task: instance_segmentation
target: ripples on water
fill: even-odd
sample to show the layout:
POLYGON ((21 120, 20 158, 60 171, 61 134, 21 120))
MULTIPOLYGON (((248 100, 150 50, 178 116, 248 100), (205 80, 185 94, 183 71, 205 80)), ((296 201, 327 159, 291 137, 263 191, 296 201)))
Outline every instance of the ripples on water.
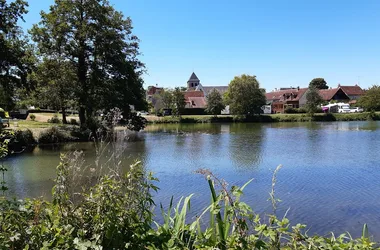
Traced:
MULTIPOLYGON (((291 221, 305 223, 311 228, 310 233, 327 233, 331 230, 337 233, 348 231, 355 236, 360 236, 362 226, 365 222, 376 239, 380 239, 380 162, 380 122, 337 122, 335 123, 289 123, 267 124, 198 124, 149 126, 134 143, 123 141, 120 145, 125 151, 123 164, 127 165, 138 159, 160 179, 158 185, 161 189, 155 198, 158 203, 168 204, 173 194, 175 201, 194 192, 192 203, 192 215, 196 215, 209 204, 210 198, 207 182, 202 177, 193 172, 200 168, 208 168, 231 185, 242 185, 251 178, 255 179, 245 190, 244 200, 259 212, 271 212, 271 205, 268 201, 272 172, 281 163, 283 167, 278 174, 277 197, 284 201, 280 203, 278 213, 280 215, 290 208, 288 215, 291 221)), ((6 163, 12 167, 8 174, 10 188, 14 194, 23 197, 49 196, 60 151, 66 151, 74 148, 84 150, 87 162, 92 162, 95 156, 94 144, 88 143, 68 144, 63 148, 52 150, 38 148, 33 152, 10 158, 6 163)))

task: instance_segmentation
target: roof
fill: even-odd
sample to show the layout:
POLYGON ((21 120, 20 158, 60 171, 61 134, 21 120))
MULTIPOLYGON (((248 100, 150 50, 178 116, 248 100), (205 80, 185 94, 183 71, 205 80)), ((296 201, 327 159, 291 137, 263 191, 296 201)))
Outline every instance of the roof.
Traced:
POLYGON ((185 99, 188 99, 190 97, 204 97, 204 93, 201 91, 187 91, 183 92, 185 99))
POLYGON ((206 101, 205 97, 190 97, 188 98, 187 98, 186 102, 188 102, 191 107, 194 108, 206 108, 206 101))
POLYGON ((153 86, 149 86, 148 88, 147 95, 153 95, 157 93, 158 92, 164 88, 162 88, 153 86))
POLYGON ((296 88, 292 89, 288 89, 277 91, 269 92, 265 94, 266 96, 267 101, 276 101, 274 100, 283 101, 298 101, 304 94, 308 89, 308 88, 296 88))
POLYGON ((213 89, 217 90, 222 96, 226 91, 227 93, 228 87, 229 86, 203 86, 203 90, 205 93, 207 95, 213 91, 213 89))
POLYGON ((340 88, 347 94, 345 95, 352 96, 359 96, 364 94, 364 92, 362 88, 360 86, 356 85, 354 86, 340 86, 340 88))
POLYGON ((320 95, 324 101, 330 101, 338 91, 340 89, 338 88, 332 88, 330 89, 320 89, 319 92, 320 95))
POLYGON ((193 72, 190 77, 188 81, 195 80, 199 81, 199 80, 195 73, 193 72))

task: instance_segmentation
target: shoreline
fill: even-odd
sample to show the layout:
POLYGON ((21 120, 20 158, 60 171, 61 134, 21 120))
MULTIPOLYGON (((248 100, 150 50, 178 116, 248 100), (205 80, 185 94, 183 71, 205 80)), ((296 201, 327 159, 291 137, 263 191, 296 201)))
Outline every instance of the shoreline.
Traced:
POLYGON ((325 114, 319 113, 312 116, 308 114, 281 114, 261 115, 249 116, 251 117, 244 116, 222 115, 218 115, 217 117, 209 115, 185 115, 180 118, 179 117, 165 116, 167 117, 147 116, 144 117, 147 119, 147 124, 159 124, 182 123, 266 123, 289 122, 323 122, 346 121, 376 121, 380 120, 380 113, 366 112, 361 113, 350 113, 346 114, 338 113, 331 113, 325 114))

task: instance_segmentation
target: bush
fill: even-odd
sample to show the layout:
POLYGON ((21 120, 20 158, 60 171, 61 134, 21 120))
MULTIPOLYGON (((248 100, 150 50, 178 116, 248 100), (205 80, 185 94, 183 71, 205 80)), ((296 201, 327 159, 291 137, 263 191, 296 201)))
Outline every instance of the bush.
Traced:
POLYGON ((307 113, 308 112, 306 108, 302 107, 301 107, 299 108, 298 109, 298 113, 307 113))
POLYGON ((32 145, 36 143, 36 141, 31 130, 27 129, 28 130, 19 130, 15 131, 15 141, 21 145, 24 146, 32 145))
POLYGON ((75 138, 79 141, 87 141, 91 140, 92 136, 91 137, 92 133, 90 129, 86 129, 75 126, 75 127, 70 128, 70 135, 75 138))
POLYGON ((57 176, 53 190, 53 202, 42 200, 34 200, 18 201, 11 199, 0 199, 0 249, 130 249, 142 249, 153 240, 159 242, 157 237, 148 237, 148 231, 152 228, 153 216, 151 209, 153 204, 153 200, 150 189, 158 189, 150 183, 154 179, 145 172, 139 163, 132 165, 127 174, 117 173, 111 176, 103 176, 93 185, 89 184, 83 187, 79 193, 72 188, 77 184, 78 171, 82 166, 78 164, 77 158, 71 158, 63 157, 61 162, 57 168, 57 176))
POLYGON ((71 135, 64 131, 59 130, 59 128, 54 126, 43 131, 41 133, 38 139, 38 141, 41 145, 42 144, 59 143, 72 141, 76 141, 77 139, 71 136, 71 135))
POLYGON ((293 114, 298 113, 298 109, 290 107, 287 107, 284 111, 284 113, 291 114, 293 114))
POLYGON ((32 114, 29 116, 32 121, 35 121, 36 117, 34 114, 32 114))
POLYGON ((61 123, 61 120, 59 119, 57 114, 56 114, 50 119, 48 119, 48 123, 53 123, 57 124, 61 123))
POLYGON ((70 124, 73 125, 78 125, 78 123, 76 119, 72 118, 70 120, 70 124))

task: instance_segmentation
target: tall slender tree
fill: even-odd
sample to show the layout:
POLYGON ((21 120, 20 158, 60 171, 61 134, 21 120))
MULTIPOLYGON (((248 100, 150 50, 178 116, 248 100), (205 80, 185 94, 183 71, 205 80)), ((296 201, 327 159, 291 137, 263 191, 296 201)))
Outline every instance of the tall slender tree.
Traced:
POLYGON ((172 97, 173 99, 174 115, 179 116, 181 119, 181 115, 182 115, 186 105, 185 98, 185 97, 182 91, 177 86, 173 92, 172 97))
POLYGON ((215 89, 214 89, 208 94, 207 99, 207 103, 206 112, 207 112, 214 115, 215 117, 219 114, 221 114, 221 112, 225 107, 224 102, 223 104, 223 99, 220 93, 215 89))
POLYGON ((110 109, 114 107, 120 108, 123 112, 124 117, 128 117, 130 110, 130 104, 138 107, 145 106, 143 84, 141 76, 144 70, 144 64, 139 61, 139 39, 132 34, 132 23, 130 18, 124 18, 123 14, 112 7, 107 0, 77 0, 73 1, 61 0, 55 0, 49 11, 41 13, 41 22, 33 27, 31 31, 33 40, 37 43, 40 53, 46 58, 59 57, 73 64, 76 72, 78 84, 75 93, 79 108, 79 114, 81 125, 85 125, 87 120, 93 119, 95 111, 99 109, 110 109))
POLYGON ((306 109, 307 109, 309 114, 312 115, 316 112, 320 106, 321 103, 322 105, 323 100, 319 93, 318 88, 314 87, 316 86, 311 85, 306 93, 306 109))
POLYGON ((12 1, 0 0, 0 85, 1 105, 8 109, 14 108, 15 94, 17 88, 30 88, 29 81, 27 80, 27 76, 32 70, 34 63, 34 56, 32 47, 28 42, 21 29, 18 25, 18 21, 23 20, 23 15, 27 13, 27 1, 19 0, 12 1))

